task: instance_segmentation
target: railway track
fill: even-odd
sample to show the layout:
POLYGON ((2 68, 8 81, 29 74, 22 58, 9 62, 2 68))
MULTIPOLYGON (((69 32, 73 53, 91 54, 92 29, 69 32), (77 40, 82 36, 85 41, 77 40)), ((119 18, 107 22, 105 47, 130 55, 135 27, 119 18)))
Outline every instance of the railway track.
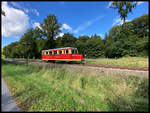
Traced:
MULTIPOLYGON (((108 65, 96 64, 82 64, 78 62, 60 62, 60 61, 53 63, 55 62, 49 62, 41 60, 29 60, 28 62, 34 62, 43 63, 56 64, 60 64, 75 65, 83 66, 98 67, 108 68, 119 69, 126 69, 131 70, 144 71, 148 71, 149 69, 150 68, 144 67, 136 67, 122 66, 112 66, 108 65)), ((14 61, 26 62, 28 61, 26 60, 15 60, 17 59, 13 60, 14 61)))

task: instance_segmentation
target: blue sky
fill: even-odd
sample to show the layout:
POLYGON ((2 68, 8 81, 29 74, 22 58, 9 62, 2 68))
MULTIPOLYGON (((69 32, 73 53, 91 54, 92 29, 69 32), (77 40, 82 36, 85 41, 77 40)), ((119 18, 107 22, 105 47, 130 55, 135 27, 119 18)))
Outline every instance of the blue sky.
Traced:
MULTIPOLYGON (((41 2, 40 1, 34 2, 27 1, 25 2, 21 2, 11 1, 9 2, 2 2, 2 8, 5 12, 6 13, 6 17, 2 16, 2 47, 11 43, 11 42, 18 41, 25 31, 29 28, 33 28, 41 23, 48 14, 53 14, 57 16, 58 21, 62 26, 61 28, 62 32, 58 35, 61 36, 67 32, 71 33, 75 36, 77 37, 81 35, 86 35, 90 36, 95 34, 100 35, 103 39, 105 34, 105 33, 109 31, 113 26, 121 24, 122 22, 119 15, 116 10, 112 9, 113 8, 108 8, 111 3, 111 1, 97 1, 89 2, 91 1, 83 2, 76 2, 78 1, 70 2, 63 1, 47 2, 49 1, 41 2)), ((138 2, 138 5, 133 10, 131 14, 130 12, 127 18, 127 21, 129 21, 144 14, 148 14, 148 2, 138 2)))

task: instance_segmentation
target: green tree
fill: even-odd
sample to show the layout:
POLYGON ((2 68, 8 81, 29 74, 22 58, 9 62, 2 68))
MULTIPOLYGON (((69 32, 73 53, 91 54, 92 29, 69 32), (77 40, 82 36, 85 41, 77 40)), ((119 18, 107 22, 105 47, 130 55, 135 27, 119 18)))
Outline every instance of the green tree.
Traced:
POLYGON ((3 55, 4 53, 5 58, 9 58, 10 56, 9 52, 10 53, 11 52, 11 48, 8 46, 4 46, 3 51, 3 55))
POLYGON ((103 41, 105 45, 109 39, 108 35, 107 34, 106 32, 105 35, 104 40, 103 41))
POLYGON ((86 45, 86 52, 87 50, 86 55, 88 58, 95 58, 104 57, 104 44, 100 36, 94 35, 95 36, 91 36, 91 38, 87 40, 86 45))
POLYGON ((136 35, 137 33, 138 37, 142 37, 143 38, 149 36, 149 15, 147 14, 142 15, 141 17, 135 18, 136 19, 132 20, 133 26, 134 24, 134 30, 136 35))
POLYGON ((18 46, 19 42, 12 42, 12 43, 4 47, 4 49, 3 53, 6 57, 7 58, 14 58, 19 57, 19 53, 16 52, 16 47, 18 46))
POLYGON ((65 34, 61 37, 58 37, 56 40, 57 43, 59 47, 76 47, 75 46, 76 39, 72 34, 68 33, 63 33, 65 34), (61 45, 62 46, 60 46, 60 45, 61 45))
POLYGON ((36 40, 36 42, 38 54, 36 57, 37 58, 41 58, 41 54, 42 50, 46 50, 47 49, 45 45, 46 45, 46 40, 44 39, 38 39, 40 40, 36 40))
POLYGON ((108 39, 110 40, 115 37, 116 34, 115 34, 118 30, 118 29, 121 27, 117 25, 117 26, 112 27, 109 31, 109 34, 108 39))
POLYGON ((79 53, 83 55, 85 57, 87 56, 85 56, 87 52, 87 51, 86 47, 87 49, 87 43, 86 45, 87 41, 91 38, 89 36, 83 35, 84 36, 79 36, 76 41, 75 44, 78 49, 79 53))
POLYGON ((110 8, 118 9, 118 13, 119 13, 121 18, 123 21, 124 24, 125 22, 126 18, 129 12, 132 12, 132 10, 137 4, 137 2, 133 4, 131 2, 127 1, 113 1, 111 4, 110 8))
POLYGON ((33 57, 37 56, 38 53, 36 41, 36 38, 39 38, 37 36, 37 32, 36 34, 35 30, 31 29, 28 29, 26 33, 23 33, 25 34, 21 37, 20 42, 23 46, 24 44, 25 57, 29 56, 29 58, 33 58, 33 57))
POLYGON ((55 15, 51 14, 49 14, 40 25, 41 28, 39 30, 43 37, 43 38, 47 40, 46 45, 45 45, 47 49, 54 48, 55 48, 55 42, 54 38, 59 34, 61 25, 59 24, 55 15))
POLYGON ((84 43, 91 37, 84 35, 80 36, 79 36, 78 40, 82 41, 84 43))

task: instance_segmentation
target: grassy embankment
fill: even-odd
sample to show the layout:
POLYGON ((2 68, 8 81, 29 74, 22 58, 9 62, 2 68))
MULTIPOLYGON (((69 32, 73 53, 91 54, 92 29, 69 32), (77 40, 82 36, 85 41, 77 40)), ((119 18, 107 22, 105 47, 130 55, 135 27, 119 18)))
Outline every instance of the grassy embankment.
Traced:
POLYGON ((106 58, 92 59, 85 59, 87 65, 88 64, 100 64, 104 65, 117 66, 122 66, 137 67, 148 67, 148 57, 125 57, 121 58, 115 59, 106 58))
POLYGON ((31 66, 26 67, 25 65, 21 64, 13 64, 2 62, 2 75, 11 90, 13 97, 23 111, 148 111, 149 107, 148 106, 148 80, 144 79, 138 78, 134 76, 127 77, 119 75, 114 75, 106 76, 102 74, 100 75, 93 75, 85 74, 71 70, 67 70, 60 68, 55 68, 47 69, 39 67, 31 66))

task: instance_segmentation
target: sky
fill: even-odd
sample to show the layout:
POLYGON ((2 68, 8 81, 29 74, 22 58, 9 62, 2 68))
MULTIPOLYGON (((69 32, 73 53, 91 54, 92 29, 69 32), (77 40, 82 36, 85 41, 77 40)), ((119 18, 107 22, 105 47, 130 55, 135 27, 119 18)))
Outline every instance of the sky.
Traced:
MULTIPOLYGON (((28 30, 26 29, 32 28, 34 29, 35 27, 40 25, 47 16, 49 14, 54 14, 57 18, 58 21, 61 25, 61 33, 58 34, 58 36, 63 36, 63 34, 68 32, 72 34, 76 37, 78 37, 82 35, 86 35, 90 36, 96 34, 104 38, 105 35, 113 26, 118 25, 123 23, 118 13, 115 9, 109 7, 112 2, 110 1, 77 1, 69 1, 71 2, 63 1, 33 1, 35 2, 30 1, 26 1, 22 2, 18 1, 5 1, 1 2, 2 6, 2 10, 5 12, 6 16, 1 16, 2 20, 1 21, 2 34, 1 37, 1 47, 3 47, 13 42, 18 41, 19 41, 20 37, 28 30)), ((144 14, 149 14, 148 9, 148 2, 146 1, 139 1, 137 5, 133 10, 131 14, 130 12, 125 20, 130 21, 133 19, 141 16, 144 14)))

